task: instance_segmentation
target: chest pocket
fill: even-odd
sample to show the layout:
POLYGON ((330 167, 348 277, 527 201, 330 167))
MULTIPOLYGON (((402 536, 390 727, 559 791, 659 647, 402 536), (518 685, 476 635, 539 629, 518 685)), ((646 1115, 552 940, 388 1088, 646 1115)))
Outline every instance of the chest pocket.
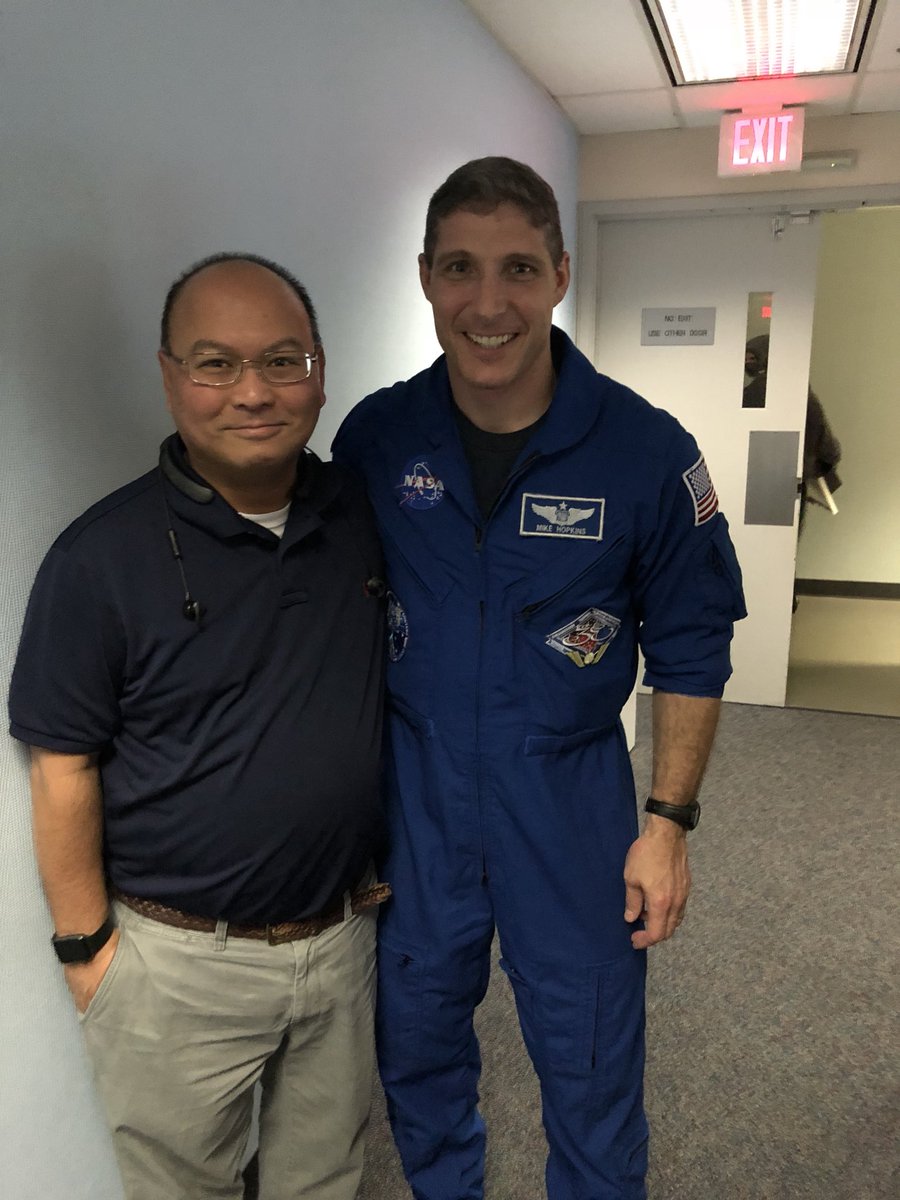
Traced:
POLYGON ((627 539, 623 533, 606 544, 565 569, 565 556, 559 556, 545 568, 531 575, 518 587, 514 601, 517 621, 529 623, 543 615, 566 612, 577 606, 579 597, 590 598, 592 603, 615 597, 624 590, 628 572, 627 539))
POLYGON ((561 573, 559 560, 520 588, 514 618, 514 651, 519 684, 527 696, 531 733, 568 736, 608 726, 614 722, 633 685, 636 665, 636 626, 630 586, 630 559, 626 535, 614 539, 601 551, 560 583, 561 573))

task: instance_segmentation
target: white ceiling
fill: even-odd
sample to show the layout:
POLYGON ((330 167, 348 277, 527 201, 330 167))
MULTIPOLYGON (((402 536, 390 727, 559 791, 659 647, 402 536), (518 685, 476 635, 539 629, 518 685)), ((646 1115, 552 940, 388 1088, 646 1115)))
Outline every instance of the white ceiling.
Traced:
POLYGON ((900 0, 879 0, 858 73, 672 87, 638 0, 464 0, 498 41, 555 99, 582 135, 717 125, 723 111, 775 104, 805 104, 808 118, 900 110, 900 0))

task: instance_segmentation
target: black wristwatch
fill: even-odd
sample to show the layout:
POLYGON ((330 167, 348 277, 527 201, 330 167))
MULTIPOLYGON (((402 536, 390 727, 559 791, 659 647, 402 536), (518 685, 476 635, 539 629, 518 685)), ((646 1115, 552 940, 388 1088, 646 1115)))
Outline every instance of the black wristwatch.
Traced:
POLYGON ((699 823, 701 807, 696 800, 683 805, 672 804, 649 797, 645 805, 645 811, 671 820, 687 830, 694 830, 699 823))
POLYGON ((59 961, 65 964, 81 964, 89 962, 108 941, 116 926, 109 915, 100 928, 92 934, 53 935, 52 943, 59 961))

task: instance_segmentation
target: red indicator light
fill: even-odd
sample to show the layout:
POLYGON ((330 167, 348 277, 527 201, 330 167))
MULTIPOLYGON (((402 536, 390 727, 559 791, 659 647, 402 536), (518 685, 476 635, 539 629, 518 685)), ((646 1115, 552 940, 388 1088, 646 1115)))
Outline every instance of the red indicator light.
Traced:
POLYGON ((760 311, 760 317, 767 320, 771 319, 772 311, 771 305, 762 305, 760 311))

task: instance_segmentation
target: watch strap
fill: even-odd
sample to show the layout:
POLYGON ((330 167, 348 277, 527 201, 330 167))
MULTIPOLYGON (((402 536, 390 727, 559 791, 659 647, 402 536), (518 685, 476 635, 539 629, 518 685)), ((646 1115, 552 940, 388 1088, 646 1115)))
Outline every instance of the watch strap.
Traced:
POLYGON ((102 924, 93 934, 53 935, 51 940, 58 959, 65 964, 88 963, 108 941, 116 926, 110 914, 102 924))
POLYGON ((671 820, 687 830, 695 829, 700 819, 700 804, 695 800, 683 805, 678 805, 658 800, 650 796, 645 803, 645 811, 671 820))

